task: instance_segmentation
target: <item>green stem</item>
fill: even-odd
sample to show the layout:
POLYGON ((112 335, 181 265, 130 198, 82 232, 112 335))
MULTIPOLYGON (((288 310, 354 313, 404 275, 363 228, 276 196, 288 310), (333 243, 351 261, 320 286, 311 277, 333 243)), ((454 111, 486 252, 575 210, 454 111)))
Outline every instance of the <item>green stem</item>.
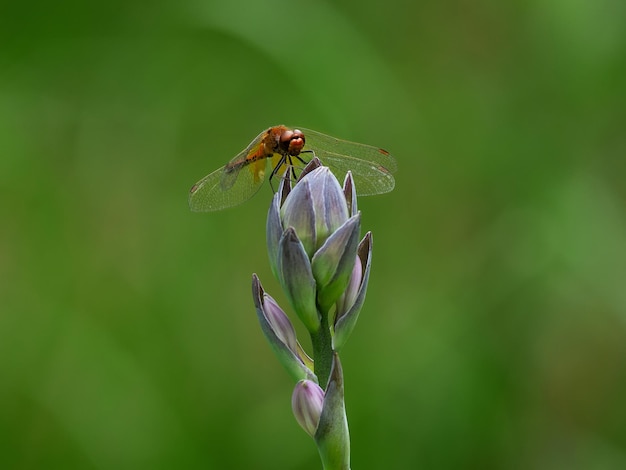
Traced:
POLYGON ((327 385, 331 370, 333 361, 332 340, 330 330, 328 324, 328 315, 321 312, 321 325, 317 332, 311 334, 311 339, 313 351, 314 367, 314 371, 318 378, 320 386, 325 389, 327 385))
POLYGON ((326 389, 323 408, 314 438, 316 442, 324 470, 350 470, 350 439, 344 401, 343 373, 339 357, 335 355, 329 383, 326 389))

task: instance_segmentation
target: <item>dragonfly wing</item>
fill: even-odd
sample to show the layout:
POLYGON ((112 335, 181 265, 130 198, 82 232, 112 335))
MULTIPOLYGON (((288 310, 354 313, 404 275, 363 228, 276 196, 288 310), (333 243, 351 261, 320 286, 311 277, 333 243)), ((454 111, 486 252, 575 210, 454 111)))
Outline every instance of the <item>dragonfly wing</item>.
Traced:
POLYGON ((305 149, 312 150, 324 165, 328 166, 342 183, 347 171, 351 171, 353 176, 358 194, 363 196, 379 194, 390 192, 395 187, 395 181, 392 175, 397 169, 396 161, 389 153, 379 148, 363 144, 342 140, 308 129, 299 128, 304 133, 306 141, 305 149))
POLYGON ((229 172, 226 166, 219 169, 206 176, 192 187, 189 196, 189 205, 192 211, 203 212, 215 211, 238 205, 251 198, 261 187, 265 177, 265 167, 258 171, 259 167, 268 163, 264 160, 247 166, 235 172, 229 172))
POLYGON ((227 190, 234 184, 238 177, 240 171, 242 167, 246 166, 246 162, 254 155, 259 152, 263 138, 267 135, 267 130, 258 134, 249 145, 225 165, 221 183, 223 190, 227 190))
POLYGON ((372 146, 364 144, 352 142, 335 138, 310 129, 299 128, 304 133, 306 141, 305 148, 327 153, 347 156, 373 163, 387 170, 388 174, 397 172, 397 164, 394 158, 385 150, 372 146))
POLYGON ((243 150, 224 166, 206 176, 192 187, 189 197, 189 205, 192 211, 205 212, 216 211, 241 204, 250 198, 258 191, 264 180, 267 163, 265 160, 249 162, 249 158, 258 152, 267 131, 263 131, 243 150))
POLYGON ((232 167, 226 166, 222 168, 222 175, 220 180, 220 184, 222 191, 228 191, 235 183, 239 175, 241 169, 244 165, 238 165, 240 166, 232 167))
POLYGON ((382 194, 392 191, 395 185, 395 181, 392 175, 385 169, 372 163, 358 159, 321 151, 315 151, 322 163, 329 168, 342 184, 348 171, 352 172, 353 177, 358 195, 363 196, 382 194))

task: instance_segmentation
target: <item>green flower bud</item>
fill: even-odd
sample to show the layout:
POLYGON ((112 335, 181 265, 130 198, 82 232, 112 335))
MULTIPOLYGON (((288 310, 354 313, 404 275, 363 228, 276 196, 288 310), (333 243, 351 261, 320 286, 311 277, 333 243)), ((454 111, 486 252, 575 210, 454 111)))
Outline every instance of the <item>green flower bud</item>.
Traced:
POLYGON ((310 332, 316 332, 321 325, 316 303, 316 284, 312 272, 310 263, 305 250, 294 229, 290 227, 284 233, 279 243, 278 257, 279 265, 279 280, 294 310, 310 332))
POLYGON ((349 219, 328 237, 326 241, 313 257, 312 262, 312 270, 318 286, 318 304, 327 312, 344 292, 351 276, 356 258, 360 228, 360 213, 349 219))

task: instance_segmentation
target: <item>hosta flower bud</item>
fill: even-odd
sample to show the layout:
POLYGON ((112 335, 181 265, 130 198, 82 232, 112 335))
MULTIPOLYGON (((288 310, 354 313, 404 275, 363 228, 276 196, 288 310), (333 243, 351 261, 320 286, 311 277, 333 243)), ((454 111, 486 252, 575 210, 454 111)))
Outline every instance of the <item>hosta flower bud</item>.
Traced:
POLYGON ((349 219, 334 232, 314 255, 312 261, 312 270, 318 286, 318 303, 326 312, 335 303, 346 289, 355 261, 357 251, 360 226, 360 213, 349 219))
MULTIPOLYGON (((310 185, 310 189, 313 201, 312 202, 315 217, 316 237, 315 249, 319 249, 330 235, 348 220, 348 207, 345 195, 339 183, 333 173, 326 167, 322 166, 310 172, 302 181, 308 181, 310 185)), ((298 184, 294 189, 296 192, 298 184)))
POLYGON ((295 418, 303 429, 312 437, 314 437, 318 426, 324 403, 324 392, 321 387, 314 382, 307 380, 300 380, 295 387, 292 396, 292 408, 295 418))
POLYGON ((254 301, 259 321, 263 332, 279 360, 294 379, 298 380, 307 379, 317 382, 317 378, 313 372, 313 363, 303 350, 297 340, 295 331, 288 317, 272 297, 265 293, 257 276, 253 275, 252 289, 254 301))
POLYGON ((273 272, 279 280, 292 306, 309 331, 316 332, 320 324, 318 308, 327 313, 344 293, 351 278, 357 253, 360 224, 360 215, 356 209, 356 197, 352 175, 348 172, 343 189, 328 168, 321 166, 317 159, 313 159, 304 170, 299 180, 292 189, 287 190, 291 182, 283 179, 279 192, 275 194, 269 211, 267 225, 267 245, 273 272))
POLYGON ((297 354, 297 345, 296 332, 291 322, 285 313, 276 302, 269 294, 265 293, 262 300, 263 311, 270 325, 278 338, 295 354, 297 354))
POLYGON ((303 179, 300 183, 296 185, 287 197, 280 211, 281 222, 284 229, 291 227, 297 234, 308 256, 311 257, 316 248, 316 214, 313 205, 313 198, 308 179, 303 179))
POLYGON ((363 277, 363 267, 360 259, 357 255, 348 285, 345 291, 338 301, 337 304, 337 314, 336 319, 340 319, 355 303, 363 277))
POLYGON ((354 329, 366 294, 371 264, 372 242, 372 235, 369 231, 358 246, 358 255, 350 281, 344 293, 337 304, 337 311, 335 321, 335 334, 333 338, 333 347, 337 352, 341 349, 354 329))
POLYGON ((343 188, 344 193, 345 197, 347 203, 350 216, 354 216, 358 213, 357 204, 357 197, 356 190, 354 186, 354 182, 351 171, 348 171, 345 178, 343 188))
POLYGON ((320 326, 320 320, 316 303, 316 284, 312 272, 310 263, 303 246, 293 228, 289 227, 283 234, 279 243, 278 257, 279 261, 278 266, 279 280, 294 310, 310 332, 316 332, 320 326))

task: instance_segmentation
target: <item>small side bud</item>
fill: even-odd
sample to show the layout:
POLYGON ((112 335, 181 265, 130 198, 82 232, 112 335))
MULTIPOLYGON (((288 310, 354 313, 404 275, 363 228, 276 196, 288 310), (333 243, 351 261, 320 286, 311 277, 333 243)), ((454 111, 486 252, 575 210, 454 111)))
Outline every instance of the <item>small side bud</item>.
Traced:
POLYGON ((348 207, 349 215, 352 216, 356 215, 358 213, 356 191, 351 171, 348 171, 345 178, 343 188, 344 193, 348 207))
POLYGON ((294 354, 298 353, 296 333, 295 330, 288 317, 272 297, 265 292, 262 299, 262 305, 263 311, 272 329, 276 335, 294 354))
POLYGON ((265 293, 257 276, 253 274, 252 287, 253 299, 256 309, 258 319, 262 330, 271 347, 279 360, 295 381, 306 379, 314 381, 318 380, 313 371, 313 364, 300 345, 297 340, 295 331, 288 317, 272 297, 265 293))
POLYGON ((372 243, 373 242, 371 232, 368 232, 359 245, 358 250, 358 261, 355 265, 351 280, 346 290, 345 297, 338 302, 338 306, 337 315, 335 321, 335 334, 333 338, 333 346, 336 351, 340 351, 355 327, 362 306, 365 299, 368 283, 371 265, 372 243), (360 267, 361 273, 355 272, 360 267), (356 281, 360 281, 358 285, 356 281))
MULTIPOLYGON (((273 198, 268 213, 266 228, 266 234, 268 253, 272 272, 275 278, 279 278, 278 256, 279 242, 284 230, 280 218, 280 193, 276 193, 273 198)), ((285 186, 284 179, 281 183, 281 189, 285 186)))
POLYGON ((347 287, 344 293, 337 302, 337 319, 344 315, 354 304, 355 302, 361 286, 361 282, 363 278, 363 269, 361 260, 359 256, 357 256, 351 276, 347 287))
POLYGON ((314 382, 307 380, 301 380, 295 386, 292 397, 292 408, 295 418, 303 429, 312 437, 314 437, 318 426, 324 403, 324 392, 320 386, 314 382))

